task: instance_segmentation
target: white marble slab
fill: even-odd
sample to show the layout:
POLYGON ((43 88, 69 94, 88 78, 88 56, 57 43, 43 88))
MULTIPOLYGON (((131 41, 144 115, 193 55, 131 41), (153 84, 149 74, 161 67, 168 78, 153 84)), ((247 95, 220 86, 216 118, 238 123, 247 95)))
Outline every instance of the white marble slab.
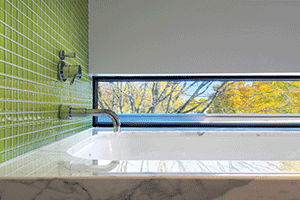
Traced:
POLYGON ((159 178, 133 178, 119 179, 107 177, 97 178, 91 179, 82 179, 58 178, 44 179, 38 178, 28 179, 20 178, 0 179, 0 196, 1 200, 24 200, 67 199, 82 199, 93 200, 124 199, 136 200, 167 199, 184 200, 213 199, 217 200, 230 199, 292 199, 299 199, 299 192, 300 180, 262 180, 220 179, 191 179, 183 178, 179 179, 159 178))

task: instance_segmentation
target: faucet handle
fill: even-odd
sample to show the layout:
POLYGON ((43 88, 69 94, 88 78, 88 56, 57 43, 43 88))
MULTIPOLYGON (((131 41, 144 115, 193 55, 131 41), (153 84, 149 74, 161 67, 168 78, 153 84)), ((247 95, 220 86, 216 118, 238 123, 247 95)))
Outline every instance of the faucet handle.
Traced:
POLYGON ((70 83, 71 86, 75 81, 76 76, 74 76, 70 83))
POLYGON ((64 50, 61 50, 60 53, 60 59, 63 60, 65 59, 65 57, 71 58, 75 58, 76 56, 77 55, 73 52, 67 53, 66 54, 64 50))
POLYGON ((78 77, 80 80, 82 76, 82 72, 81 67, 80 65, 73 65, 75 66, 70 66, 70 72, 71 76, 73 76, 73 78, 70 83, 71 85, 75 82, 75 78, 78 77), (72 75, 72 71, 73 69, 73 73, 72 75), (71 69, 71 67, 72 67, 74 68, 71 69))
POLYGON ((64 82, 68 79, 66 78, 72 78, 71 83, 70 81, 71 86, 74 82, 76 77, 81 78, 82 76, 82 70, 80 65, 66 65, 64 61, 61 61, 61 62, 58 67, 59 67, 59 71, 58 69, 59 75, 59 79, 64 82))

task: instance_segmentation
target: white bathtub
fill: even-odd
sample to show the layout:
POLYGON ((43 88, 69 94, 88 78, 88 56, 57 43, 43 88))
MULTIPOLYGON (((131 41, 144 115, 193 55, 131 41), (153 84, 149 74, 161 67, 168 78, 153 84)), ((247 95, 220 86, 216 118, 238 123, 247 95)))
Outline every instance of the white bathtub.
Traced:
POLYGON ((102 133, 92 136, 68 149, 67 153, 75 157, 87 159, 100 160, 124 160, 128 161, 133 160, 238 160, 269 161, 274 160, 278 161, 287 160, 300 160, 300 140, 299 133, 296 135, 292 133, 282 133, 236 132, 224 132, 220 133, 216 132, 161 132, 136 132, 132 132, 111 133, 102 133))

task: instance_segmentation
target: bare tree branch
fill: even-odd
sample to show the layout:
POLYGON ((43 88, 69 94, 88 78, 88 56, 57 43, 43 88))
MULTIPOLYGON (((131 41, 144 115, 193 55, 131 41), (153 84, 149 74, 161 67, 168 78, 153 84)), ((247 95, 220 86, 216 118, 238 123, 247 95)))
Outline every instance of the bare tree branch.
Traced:
POLYGON ((155 108, 155 106, 156 106, 161 103, 169 97, 167 96, 171 96, 169 95, 173 94, 174 90, 175 92, 176 87, 173 87, 171 91, 169 92, 171 93, 169 93, 164 97, 159 100, 156 100, 156 101, 149 109, 147 113, 149 113, 149 110, 155 108))
POLYGON ((193 99, 197 96, 199 91, 206 85, 210 82, 208 81, 204 81, 204 83, 203 81, 199 87, 198 85, 198 87, 191 96, 181 107, 176 110, 176 113, 182 113, 182 112, 193 99))
POLYGON ((144 88, 143 89, 143 94, 141 96, 141 100, 138 106, 137 107, 137 112, 140 113, 140 110, 141 106, 145 99, 146 93, 147 91, 146 90, 148 83, 147 82, 143 84, 144 88))
MULTIPOLYGON (((218 88, 215 93, 212 97, 210 102, 200 111, 202 113, 206 111, 211 105, 214 101, 217 96, 220 92, 220 90, 227 82, 228 81, 224 81, 218 88)), ((225 89, 222 90, 225 91, 225 89)))
POLYGON ((180 96, 185 92, 195 85, 195 84, 199 82, 200 81, 196 81, 191 84, 187 87, 186 88, 187 82, 185 82, 187 81, 183 82, 183 84, 181 88, 178 92, 174 97, 174 101, 177 101, 180 96))
MULTIPOLYGON (((120 113, 123 114, 123 94, 124 93, 120 92, 119 101, 119 105, 120 113)), ((120 82, 120 86, 119 86, 122 92, 123 88, 123 82, 120 82)))
POLYGON ((170 105, 173 96, 173 92, 176 88, 178 86, 179 82, 174 83, 172 85, 171 92, 170 92, 167 104, 166 109, 166 113, 169 113, 169 111, 171 104, 170 105))

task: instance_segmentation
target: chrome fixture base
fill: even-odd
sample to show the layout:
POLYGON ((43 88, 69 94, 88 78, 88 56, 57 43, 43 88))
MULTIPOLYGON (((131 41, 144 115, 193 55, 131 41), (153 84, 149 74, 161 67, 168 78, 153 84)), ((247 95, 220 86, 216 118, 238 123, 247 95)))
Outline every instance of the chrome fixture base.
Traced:
POLYGON ((71 86, 74 82, 76 77, 81 78, 82 76, 82 70, 80 65, 66 65, 64 61, 61 61, 58 66, 58 76, 60 81, 65 82, 66 82, 67 78, 72 78, 71 83, 70 81, 71 86))
POLYGON ((76 54, 72 52, 73 53, 65 53, 64 49, 63 51, 62 49, 59 54, 60 59, 63 60, 67 57, 70 58, 75 58, 76 56, 76 54))
POLYGON ((72 120, 71 111, 72 106, 66 105, 64 105, 60 104, 59 107, 58 118, 62 120, 67 120, 65 119, 72 120))
POLYGON ((66 82, 67 78, 64 76, 63 69, 66 65, 65 62, 61 61, 58 66, 58 76, 60 80, 60 81, 65 82, 66 82))

